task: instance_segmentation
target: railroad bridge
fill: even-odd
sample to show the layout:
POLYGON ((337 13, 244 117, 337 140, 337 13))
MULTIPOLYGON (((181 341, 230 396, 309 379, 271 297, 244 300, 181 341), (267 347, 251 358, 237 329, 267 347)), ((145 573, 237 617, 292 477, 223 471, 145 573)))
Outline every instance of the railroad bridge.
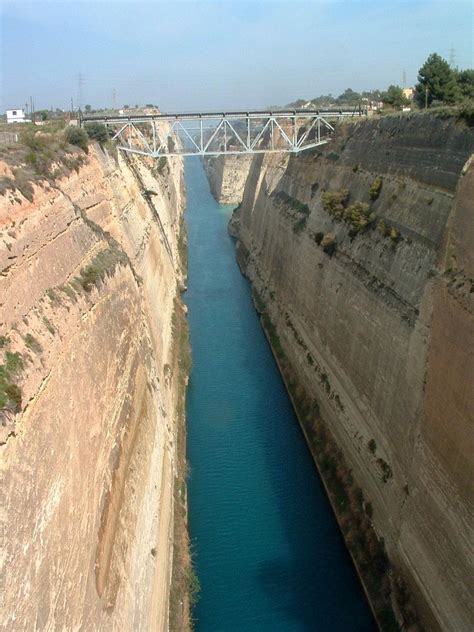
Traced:
POLYGON ((359 109, 353 111, 333 110, 322 111, 301 109, 284 111, 248 111, 185 113, 163 113, 122 116, 80 116, 80 126, 95 122, 100 123, 111 129, 121 151, 154 157, 183 156, 199 155, 206 156, 286 152, 298 153, 329 142, 336 123, 341 119, 365 116, 367 112, 359 109))

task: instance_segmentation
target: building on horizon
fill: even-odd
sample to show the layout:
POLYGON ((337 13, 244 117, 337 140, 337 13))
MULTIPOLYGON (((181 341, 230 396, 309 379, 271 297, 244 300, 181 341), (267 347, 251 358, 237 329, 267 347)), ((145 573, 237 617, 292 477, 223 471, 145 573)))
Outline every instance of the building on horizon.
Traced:
POLYGON ((22 108, 15 109, 7 110, 6 111, 7 123, 20 123, 31 122, 29 118, 28 120, 25 113, 22 108))

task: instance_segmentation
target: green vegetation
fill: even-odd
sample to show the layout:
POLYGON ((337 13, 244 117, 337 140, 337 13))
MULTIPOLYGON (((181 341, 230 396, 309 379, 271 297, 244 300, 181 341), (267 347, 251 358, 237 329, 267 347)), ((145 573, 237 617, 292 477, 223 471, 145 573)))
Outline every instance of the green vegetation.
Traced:
POLYGON ((474 70, 470 69, 462 71, 458 71, 451 68, 448 62, 436 53, 432 53, 418 72, 418 82, 415 88, 415 102, 422 108, 429 107, 436 104, 445 104, 454 105, 470 99, 474 99, 474 70))
POLYGON ((348 200, 349 196, 349 192, 346 188, 342 190, 330 192, 328 191, 323 192, 321 197, 324 210, 334 217, 338 218, 342 218, 344 212, 345 206, 348 200))
POLYGON ((156 168, 157 173, 160 175, 164 175, 166 166, 167 166, 167 159, 165 156, 161 156, 157 163, 156 168))
POLYGON ((336 219, 351 224, 353 232, 357 233, 367 227, 375 217, 372 213, 369 204, 358 202, 346 207, 349 198, 349 194, 348 190, 340 190, 342 191, 326 192, 321 195, 323 207, 328 213, 336 219))
MULTIPOLYGON (((91 122, 85 124, 84 128, 88 137, 92 140, 96 140, 102 145, 109 140, 109 134, 106 126, 97 122, 91 122)), ((72 144, 77 144, 76 142, 72 144)))
POLYGON ((289 195, 284 191, 281 190, 271 196, 275 199, 278 200, 288 206, 297 213, 309 216, 310 211, 308 206, 297 199, 289 195))
POLYGON ((330 382, 326 373, 322 372, 320 375, 320 381, 327 394, 329 394, 331 390, 330 382))
POLYGON ((182 304, 177 297, 174 303, 172 322, 173 338, 171 356, 173 360, 173 366, 165 368, 165 376, 176 376, 178 388, 177 397, 177 451, 178 465, 176 469, 178 473, 174 480, 173 558, 169 613, 169 629, 173 632, 189 629, 189 605, 197 599, 199 588, 199 583, 192 568, 192 562, 191 549, 187 527, 186 472, 186 438, 185 405, 186 385, 191 364, 188 325, 182 304))
POLYGON ((311 197, 312 199, 318 190, 320 186, 318 182, 314 182, 311 187, 311 197))
POLYGON ((16 379, 23 366, 23 359, 19 352, 14 353, 6 351, 4 355, 4 363, 0 365, 0 413, 5 412, 10 412, 14 413, 19 412, 21 405, 21 391, 16 383, 16 379))
POLYGON ((199 594, 201 589, 199 580, 197 575, 192 566, 191 566, 188 572, 187 579, 187 589, 191 606, 195 605, 199 599, 199 594))
POLYGON ((73 302, 77 302, 77 298, 75 290, 72 284, 73 283, 69 283, 59 287, 58 289, 66 294, 73 302))
POLYGON ((405 106, 409 105, 410 101, 406 98, 401 87, 397 85, 390 85, 387 91, 383 92, 381 96, 383 103, 397 109, 399 109, 405 106))
POLYGON ((57 294, 53 288, 49 288, 46 290, 46 294, 50 300, 53 304, 57 304, 61 301, 60 300, 57 294))
POLYGON ((178 250, 181 268, 183 276, 187 277, 188 264, 187 225, 182 215, 180 222, 180 228, 178 240, 178 250))
POLYGON ((377 447, 375 440, 373 438, 368 442, 367 446, 369 450, 372 454, 375 454, 377 447))
POLYGON ((65 138, 68 143, 72 145, 80 147, 85 153, 88 153, 88 135, 86 131, 79 127, 71 126, 66 129, 65 134, 65 138))
POLYGON ((367 227, 374 217, 372 213, 369 204, 358 202, 346 208, 343 219, 352 225, 353 229, 357 232, 367 227))
MULTIPOLYGON (((361 202, 356 202, 348 206, 349 193, 347 189, 336 191, 326 191, 322 193, 321 198, 323 207, 326 212, 337 220, 347 222, 351 227, 349 234, 352 238, 358 233, 366 229, 375 227, 376 217, 369 204, 361 202)), ((384 219, 380 219, 377 225, 378 229, 384 237, 389 237, 392 241, 394 245, 400 241, 401 237, 399 232, 395 227, 387 225, 384 219)), ((369 193, 372 200, 375 200, 379 196, 382 185, 382 177, 377 177, 372 184, 369 193)), ((324 246, 329 246, 328 235, 324 236, 320 231, 314 235, 315 242, 324 246)))
MULTIPOLYGON (((427 59, 419 71, 413 100, 407 99, 402 88, 397 85, 391 85, 384 91, 378 89, 367 91, 358 92, 348 88, 337 97, 330 94, 315 97, 310 100, 312 104, 316 109, 336 106, 349 109, 365 108, 369 106, 378 108, 381 101, 388 110, 399 110, 405 106, 424 108, 438 107, 445 105, 450 107, 459 106, 462 110, 458 115, 470 125, 474 125, 474 69, 458 70, 449 66, 447 61, 434 52, 427 59)), ((307 99, 299 99, 287 105, 290 107, 300 108, 305 106, 307 99)), ((337 153, 328 158, 337 161, 337 153)), ((451 109, 449 115, 458 114, 451 109)))
POLYGON ((54 335, 56 330, 55 329, 50 320, 45 316, 43 316, 42 319, 43 322, 47 328, 50 333, 54 335))
POLYGON ((382 472, 382 479, 385 484, 389 479, 393 477, 393 473, 391 468, 387 462, 383 459, 381 458, 377 458, 377 463, 380 468, 382 472))
POLYGON ((2 349, 8 345, 10 341, 8 337, 3 335, 1 336, 0 337, 0 349, 2 349))
POLYGON ((99 287, 106 277, 111 275, 118 264, 124 264, 128 263, 128 259, 126 255, 121 249, 114 245, 98 253, 89 265, 81 269, 80 274, 76 279, 84 291, 89 292, 95 287, 99 287))
POLYGON ((386 223, 384 219, 380 219, 378 223, 377 227, 380 233, 385 237, 389 237, 392 241, 395 244, 402 238, 398 230, 394 227, 386 223))
POLYGON ((24 337, 24 341, 27 348, 36 353, 41 353, 42 349, 41 345, 33 335, 29 333, 27 333, 24 337))
POLYGON ((68 142, 69 129, 79 130, 76 128, 68 128, 65 133, 60 125, 48 124, 38 129, 32 125, 25 125, 20 134, 20 142, 10 147, 0 147, 0 159, 4 160, 11 168, 13 177, 0 176, 0 195, 9 190, 18 190, 29 201, 33 201, 33 188, 32 184, 47 180, 52 183, 58 178, 68 174, 75 169, 77 172, 86 159, 84 155, 68 142))
POLYGON ((298 234, 303 231, 306 227, 310 212, 308 205, 289 195, 284 191, 280 190, 280 191, 272 193, 271 197, 282 205, 287 209, 294 212, 293 218, 295 221, 293 227, 295 234, 298 234))
POLYGON ((307 219, 308 218, 304 217, 299 219, 295 222, 293 226, 293 230, 295 234, 298 234, 304 231, 305 228, 307 223, 307 219))
POLYGON ((374 201, 378 199, 382 186, 382 178, 381 176, 377 176, 373 182, 369 190, 369 195, 371 200, 374 201))
POLYGON ((320 231, 314 234, 314 239, 317 244, 320 245, 324 237, 324 233, 320 231))

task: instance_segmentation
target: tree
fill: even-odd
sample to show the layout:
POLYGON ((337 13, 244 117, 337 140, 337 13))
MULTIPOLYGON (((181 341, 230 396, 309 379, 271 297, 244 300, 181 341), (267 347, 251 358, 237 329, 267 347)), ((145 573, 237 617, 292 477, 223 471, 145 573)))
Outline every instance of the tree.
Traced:
POLYGON ((433 101, 438 101, 450 104, 454 103, 459 99, 460 93, 455 74, 449 65, 447 61, 437 54, 432 53, 418 72, 418 82, 415 88, 415 99, 420 107, 430 106, 433 101))
POLYGON ((474 99, 474 69, 465 69, 467 70, 457 72, 456 75, 457 83, 461 93, 461 96, 465 98, 474 99))
POLYGON ((342 94, 338 96, 336 100, 338 103, 354 105, 358 104, 362 96, 348 87, 342 94))
POLYGON ((92 108, 91 109, 91 105, 85 105, 85 112, 90 113, 92 108))
POLYGON ((382 93, 382 99, 383 103, 396 108, 400 108, 409 103, 408 99, 405 96, 401 87, 394 85, 390 85, 386 92, 382 93))
POLYGON ((333 94, 330 94, 326 95, 322 95, 311 100, 314 106, 317 107, 330 105, 335 103, 335 98, 331 95, 333 94))
POLYGON ((105 143, 109 139, 109 135, 106 126, 97 122, 86 123, 84 127, 86 131, 89 138, 97 141, 101 144, 105 143))

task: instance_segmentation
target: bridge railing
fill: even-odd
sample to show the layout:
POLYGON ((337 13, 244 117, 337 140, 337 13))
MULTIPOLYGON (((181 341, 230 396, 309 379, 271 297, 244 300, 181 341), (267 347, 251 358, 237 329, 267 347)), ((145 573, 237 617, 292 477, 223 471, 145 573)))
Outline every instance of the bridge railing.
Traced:
POLYGON ((178 113, 145 114, 125 116, 82 116, 80 125, 93 122, 102 123, 112 130, 113 136, 121 150, 153 157, 170 156, 245 154, 287 152, 297 153, 327 143, 337 120, 365 115, 363 111, 311 110, 270 111, 178 113))

